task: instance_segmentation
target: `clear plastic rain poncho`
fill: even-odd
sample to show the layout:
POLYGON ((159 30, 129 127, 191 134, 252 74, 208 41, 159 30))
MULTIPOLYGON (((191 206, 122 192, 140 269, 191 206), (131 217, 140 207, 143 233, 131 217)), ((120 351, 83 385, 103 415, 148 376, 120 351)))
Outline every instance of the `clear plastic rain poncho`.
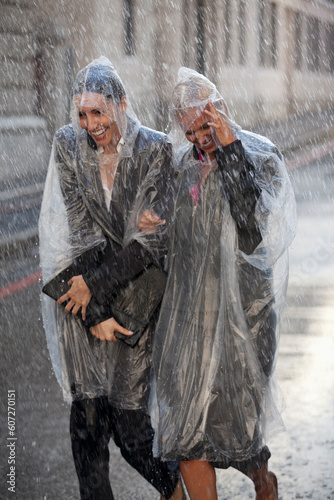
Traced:
MULTIPOLYGON (((71 124, 61 128, 55 135, 45 187, 39 224, 40 236, 40 253, 43 281, 45 283, 69 265, 77 256, 94 247, 109 247, 113 260, 130 243, 136 240, 152 255, 152 260, 159 264, 165 249, 165 236, 167 224, 161 226, 157 234, 146 234, 138 230, 138 219, 142 210, 148 209, 165 219, 166 198, 169 194, 171 158, 171 144, 164 135, 141 126, 132 109, 128 99, 126 110, 120 104, 125 93, 120 77, 108 59, 99 57, 78 73, 74 85, 71 116, 71 124), (106 155, 104 150, 80 124, 79 111, 86 98, 97 97, 99 102, 94 112, 107 114, 111 124, 116 124, 121 138, 121 148, 113 155, 106 155), (112 190, 102 183, 102 171, 105 160, 113 165, 117 164, 112 190)), ((134 350, 123 343, 102 342, 93 336, 81 320, 65 312, 64 307, 42 293, 42 312, 49 350, 55 374, 62 388, 66 400, 97 397, 103 395, 109 395, 113 404, 119 407, 130 409, 145 407, 149 393, 151 366, 151 327, 147 329, 134 350)))
MULTIPOLYGON (((258 455, 271 434, 284 427, 280 414, 282 400, 277 392, 273 374, 276 359, 280 325, 284 306, 288 276, 287 248, 294 237, 296 224, 294 196, 281 154, 268 139, 243 130, 230 119, 226 105, 213 84, 195 71, 181 67, 173 94, 171 115, 172 123, 171 136, 174 142, 179 172, 174 225, 168 257, 168 280, 155 335, 153 360, 156 379, 157 407, 153 404, 153 420, 156 426, 156 454, 166 459, 189 460, 201 459, 228 465, 232 462, 242 462, 258 455), (210 99, 229 125, 236 138, 241 141, 244 153, 244 165, 234 168, 235 152, 238 144, 232 145, 223 175, 217 164, 213 167, 199 193, 195 196, 202 166, 201 152, 188 141, 179 125, 178 116, 196 108, 200 114, 210 99), (249 180, 257 193, 249 215, 249 232, 238 225, 238 196, 249 180), (255 227, 257 235, 248 246, 255 227), (249 179, 241 175, 250 169, 249 179)), ((227 148, 220 148, 220 157, 224 157, 227 148)))

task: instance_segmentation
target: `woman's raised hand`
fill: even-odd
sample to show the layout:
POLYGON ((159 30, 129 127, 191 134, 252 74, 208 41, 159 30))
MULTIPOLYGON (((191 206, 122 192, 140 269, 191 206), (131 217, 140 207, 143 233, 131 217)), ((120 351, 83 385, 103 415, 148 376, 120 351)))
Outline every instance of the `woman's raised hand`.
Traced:
POLYGON ((235 136, 227 123, 224 119, 222 115, 218 112, 211 101, 210 99, 204 111, 211 119, 208 123, 209 126, 215 129, 215 134, 221 146, 226 146, 230 144, 236 140, 235 136))

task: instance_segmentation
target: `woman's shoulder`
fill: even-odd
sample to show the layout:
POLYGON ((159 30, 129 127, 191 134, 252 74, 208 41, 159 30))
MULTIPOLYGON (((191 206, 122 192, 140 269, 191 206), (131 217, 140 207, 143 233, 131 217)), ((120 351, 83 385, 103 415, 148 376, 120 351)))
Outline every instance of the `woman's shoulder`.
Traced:
POLYGON ((145 148, 149 146, 156 146, 160 147, 160 146, 169 142, 167 135, 163 133, 141 125, 138 130, 137 143, 140 149, 145 148))
POLYGON ((77 141, 75 133, 71 124, 69 124, 62 127, 57 130, 54 136, 54 140, 55 154, 57 158, 62 158, 66 160, 66 162, 71 162, 74 158, 76 154, 76 149, 77 141))
POLYGON ((57 130, 54 137, 55 137, 55 142, 60 144, 63 146, 68 146, 75 145, 76 139, 72 124, 68 124, 64 126, 63 126, 57 130))
POLYGON ((276 154, 281 160, 281 154, 277 147, 271 140, 264 136, 246 130, 242 130, 237 134, 243 145, 244 149, 251 154, 255 154, 259 155, 260 154, 264 155, 271 154, 276 154))

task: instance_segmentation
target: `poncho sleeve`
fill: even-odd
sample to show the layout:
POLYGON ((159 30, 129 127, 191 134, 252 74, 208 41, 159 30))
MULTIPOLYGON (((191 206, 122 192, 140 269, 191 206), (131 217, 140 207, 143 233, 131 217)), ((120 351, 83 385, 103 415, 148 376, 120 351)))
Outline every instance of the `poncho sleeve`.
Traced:
POLYGON ((248 255, 240 247, 240 257, 262 271, 273 268, 286 251, 295 236, 297 224, 295 197, 282 155, 275 145, 270 140, 246 131, 240 131, 240 137, 247 161, 254 167, 254 179, 260 191, 254 210, 254 216, 258 229, 261 234, 261 240, 252 253, 248 255))
MULTIPOLYGON (((39 222, 40 256, 43 280, 44 284, 72 263, 74 259, 90 248, 105 244, 105 238, 100 228, 95 223, 91 223, 84 207, 79 205, 77 186, 75 182, 74 149, 71 134, 71 127, 64 127, 61 132, 57 133, 54 139, 44 191, 39 222), (80 218, 76 219, 73 207, 76 202, 80 218), (80 220, 83 224, 84 231, 80 234, 80 225, 75 224, 80 220), (68 148, 64 148, 67 141, 68 148), (71 195, 70 186, 73 191, 71 195)), ((74 380, 81 385, 81 393, 88 397, 105 393, 105 356, 103 348, 98 346, 93 336, 89 337, 84 326, 71 315, 66 314, 63 307, 59 306, 53 299, 42 293, 42 312, 48 347, 54 371, 58 381, 63 390, 64 398, 69 402, 72 398, 72 385, 74 380)))
POLYGON ((216 150, 215 155, 223 180, 224 190, 230 204, 231 214, 237 225, 239 242, 239 248, 247 254, 252 253, 262 239, 260 231, 254 216, 255 206, 258 199, 261 193, 261 189, 256 180, 254 172, 254 167, 247 161, 240 139, 229 145, 216 150))
POLYGON ((239 250, 241 258, 261 270, 272 268, 290 244, 296 232, 296 211, 294 195, 281 153, 268 139, 246 131, 237 132, 238 140, 226 147, 218 149, 215 154, 223 179, 224 189, 230 204, 231 214, 236 223, 238 231, 239 250))
POLYGON ((64 127, 57 132, 54 143, 56 168, 58 173, 61 191, 66 209, 67 223, 69 227, 69 239, 75 256, 79 255, 83 252, 83 248, 89 248, 96 245, 96 239, 95 235, 98 234, 100 239, 103 235, 101 229, 97 227, 92 218, 87 207, 84 202, 79 189, 78 171, 76 154, 75 139, 73 131, 71 127, 64 127))

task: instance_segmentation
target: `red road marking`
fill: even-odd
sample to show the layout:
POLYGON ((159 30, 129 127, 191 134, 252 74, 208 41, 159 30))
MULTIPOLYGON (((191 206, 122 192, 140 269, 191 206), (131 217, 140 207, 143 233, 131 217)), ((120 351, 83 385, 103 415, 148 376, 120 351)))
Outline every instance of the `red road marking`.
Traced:
POLYGON ((34 284, 35 283, 41 278, 41 273, 42 272, 38 271, 34 273, 8 285, 0 289, 0 299, 2 299, 7 296, 15 293, 34 284))

